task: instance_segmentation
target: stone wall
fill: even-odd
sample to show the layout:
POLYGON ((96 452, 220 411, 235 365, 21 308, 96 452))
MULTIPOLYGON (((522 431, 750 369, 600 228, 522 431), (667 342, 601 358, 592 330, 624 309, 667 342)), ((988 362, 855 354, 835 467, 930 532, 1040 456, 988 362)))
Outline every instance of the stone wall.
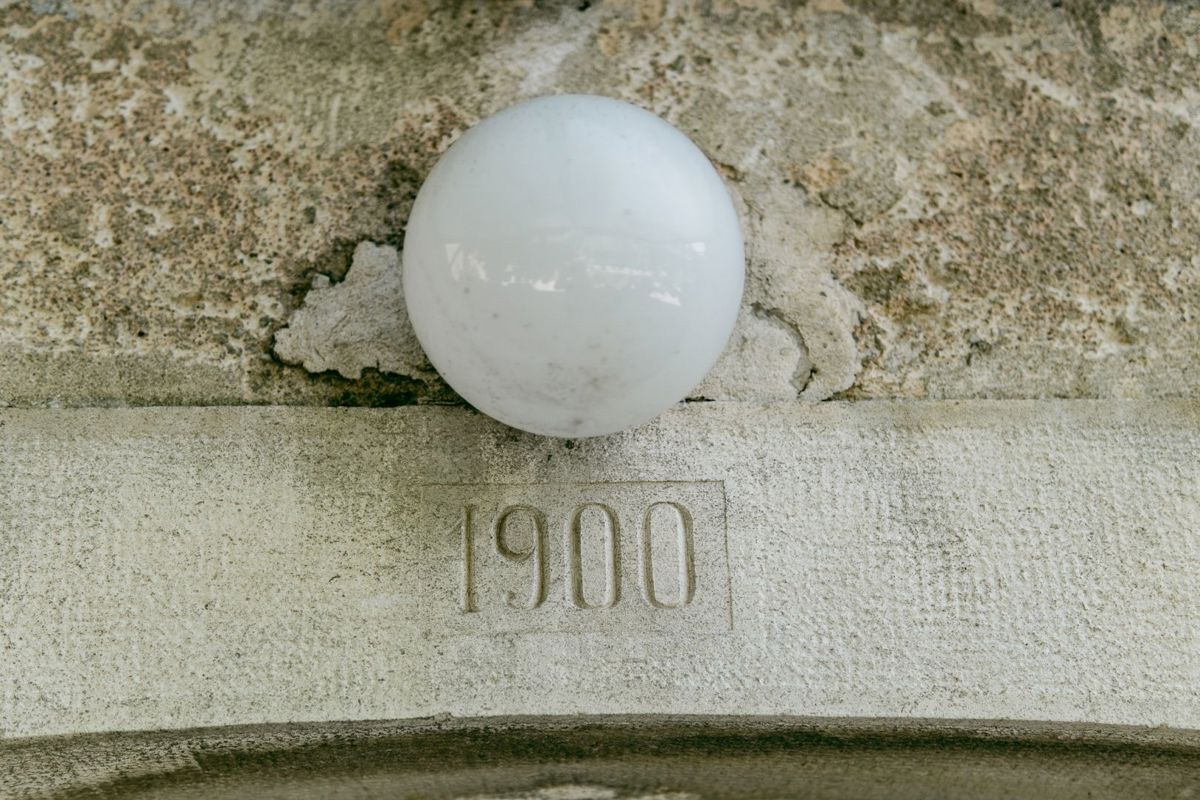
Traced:
MULTIPOLYGON (((23 737, 123 730, 431 716, 430 729, 459 725, 443 715, 738 714, 884 718, 958 765, 982 796, 1035 774, 1049 796, 1163 794, 1194 783, 1200 720, 1200 140, 1200 3, 680 0, 540 2, 0 1, 0 407, 0 455, 0 795, 58 796, 166 769, 187 773, 214 748, 254 750, 236 731, 54 740, 23 737), (428 364, 407 324, 400 282, 405 224, 418 188, 441 153, 474 122, 525 97, 558 92, 610 94, 653 110, 689 134, 718 166, 743 220, 748 252, 746 298, 727 352, 692 398, 636 430, 578 442, 525 435, 468 410, 428 364), (924 734, 919 718, 1045 719, 1051 728, 992 724, 1048 756, 998 744, 1027 771, 1014 773, 924 734), (545 562, 535 513, 528 544, 502 545, 503 507, 546 512, 545 562), (612 510, 608 555, 566 520, 602 503, 612 510), (652 510, 674 503, 692 510, 655 540, 652 510), (96 407, 247 405, 413 406, 405 409, 96 407), (1096 749, 1067 764, 1053 748, 1086 732, 1096 749), (656 603, 656 590, 693 581, 695 603, 656 603)), ((267 743, 314 741, 369 726, 253 730, 267 743)), ((958 779, 921 751, 920 774, 944 789, 958 779)))
POLYGON ((0 402, 18 406, 260 403, 382 405, 456 401, 390 311, 400 306, 397 253, 415 191, 440 153, 473 122, 522 98, 552 92, 591 92, 624 98, 662 115, 694 138, 722 172, 743 216, 749 254, 746 305, 726 358, 695 394, 713 399, 817 401, 832 398, 1111 398, 1196 396, 1200 369, 1200 5, 1180 4, 933 2, 712 2, 446 3, 388 0, 377 3, 76 3, 41 0, 0 10, 0 282, 0 402), (364 266, 350 267, 359 244, 364 266))

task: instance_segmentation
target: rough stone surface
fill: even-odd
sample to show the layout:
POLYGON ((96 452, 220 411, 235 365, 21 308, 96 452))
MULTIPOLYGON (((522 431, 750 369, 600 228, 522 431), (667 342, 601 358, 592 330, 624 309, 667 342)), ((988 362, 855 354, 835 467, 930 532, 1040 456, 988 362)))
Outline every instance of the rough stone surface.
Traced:
MULTIPOLYGON (((628 99, 660 114, 692 136, 723 172, 745 219, 750 278, 743 321, 732 346, 743 364, 705 386, 702 394, 731 398, 823 398, 1192 397, 1200 384, 1200 10, 1196 3, 811 2, 805 5, 727 0, 709 2, 461 3, 387 0, 374 3, 14 3, 0 11, 0 402, 21 405, 269 403, 390 405, 448 398, 446 389, 406 355, 396 360, 308 340, 320 373, 282 364, 270 352, 277 331, 306 327, 294 314, 319 273, 338 283, 360 241, 400 247, 412 198, 437 156, 471 123, 521 98, 556 91, 594 92, 628 99), (780 331, 794 338, 787 359, 779 354, 780 331)), ((376 330, 389 299, 359 307, 344 325, 376 330)), ((410 355, 410 343, 397 338, 389 347, 410 355)))
POLYGON ((252 797, 264 800, 387 800, 402 797, 490 800, 701 800, 784 797, 811 800, 1008 800, 1153 800, 1190 797, 1200 775, 1200 737, 1197 732, 1112 726, 1003 722, 727 717, 429 718, 394 722, 318 723, 40 738, 0 742, 0 761, 14 769, 0 772, 0 792, 28 800, 85 797, 101 800, 219 800, 252 797))
POLYGON ((5 736, 263 722, 497 714, 681 713, 1025 719, 1200 727, 1200 406, 1194 401, 975 401, 798 404, 690 403, 633 432, 573 442, 524 435, 464 408, 5 410, 0 417, 0 731, 5 736))

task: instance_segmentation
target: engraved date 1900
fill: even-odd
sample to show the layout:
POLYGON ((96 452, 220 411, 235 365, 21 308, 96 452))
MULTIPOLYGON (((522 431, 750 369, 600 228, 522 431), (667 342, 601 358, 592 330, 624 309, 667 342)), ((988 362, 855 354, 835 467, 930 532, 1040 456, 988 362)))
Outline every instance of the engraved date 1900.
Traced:
MULTIPOLYGON (((496 556, 508 564, 527 565, 530 587, 524 592, 506 591, 502 599, 509 608, 531 610, 545 604, 552 583, 549 564, 561 564, 566 573, 561 578, 567 605, 579 609, 611 609, 622 603, 640 601, 623 597, 622 544, 625 533, 616 510, 603 502, 584 502, 557 519, 536 505, 510 504, 498 509, 485 529, 496 556), (597 523, 602 534, 603 558, 589 561, 582 557, 584 530, 596 530, 597 523), (513 547, 511 529, 517 525, 530 532, 528 546, 513 547), (562 559, 550 558, 551 534, 561 532, 562 559), (592 600, 585 598, 585 582, 588 587, 604 586, 601 594, 592 600)), ((656 609, 676 609, 685 607, 693 601, 696 581, 693 516, 682 503, 669 500, 651 501, 641 512, 636 531, 629 532, 636 555, 635 583, 641 603, 656 609), (662 549, 654 544, 657 536, 671 536, 675 558, 673 597, 667 598, 655 585, 655 553, 662 549)), ((461 520, 463 569, 459 608, 466 613, 480 611, 476 582, 479 511, 474 504, 463 504, 461 520)))

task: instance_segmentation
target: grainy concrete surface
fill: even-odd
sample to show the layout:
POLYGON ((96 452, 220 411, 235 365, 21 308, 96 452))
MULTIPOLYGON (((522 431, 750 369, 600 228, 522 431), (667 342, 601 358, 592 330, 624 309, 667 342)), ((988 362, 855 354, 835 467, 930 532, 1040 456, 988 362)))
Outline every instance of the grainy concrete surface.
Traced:
MULTIPOLYGON (((750 288, 728 368, 697 392, 718 399, 1070 397, 1188 397, 1200 383, 1200 4, 1181 3, 818 0, 807 4, 724 0, 552 2, 71 2, 0 3, 0 402, 18 405, 289 403, 386 405, 456 399, 412 354, 412 343, 397 329, 387 348, 406 357, 376 360, 337 337, 271 348, 281 328, 303 338, 307 323, 294 315, 315 281, 344 279, 355 247, 364 242, 400 247, 413 195, 437 157, 468 125, 516 100, 553 91, 593 92, 625 98, 660 114, 690 134, 719 166, 742 211, 748 242, 750 288)), ((342 333, 370 329, 396 302, 386 295, 375 306, 349 305, 342 333)))
POLYGON ((0 421, 0 728, 5 736, 264 722, 407 717, 440 714, 714 713, 1038 719, 1200 727, 1200 408, 1195 401, 979 401, 803 404, 692 403, 625 435, 570 442, 523 435, 463 408, 7 410, 0 421))
POLYGON ((490 800, 682 800, 789 797, 804 800, 1012 800, 1156 800, 1191 797, 1200 775, 1200 740, 1195 732, 1110 726, 968 721, 715 717, 491 718, 483 719, 429 719, 394 722, 322 723, 38 738, 0 743, 0 759, 22 767, 8 777, 0 770, 0 789, 30 800, 78 798, 162 800, 242 798, 294 800, 391 800, 402 797, 490 800))

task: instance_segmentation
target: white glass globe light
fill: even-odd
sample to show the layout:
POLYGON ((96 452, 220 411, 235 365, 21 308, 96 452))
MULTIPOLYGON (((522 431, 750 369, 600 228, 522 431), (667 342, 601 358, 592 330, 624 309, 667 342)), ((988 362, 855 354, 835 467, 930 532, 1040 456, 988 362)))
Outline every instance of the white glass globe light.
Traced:
POLYGON ((469 129, 441 158, 419 191, 407 227, 403 253, 403 280, 409 316, 428 358, 449 385, 479 410, 513 427, 550 436, 581 437, 607 434, 644 423, 687 395, 716 362, 733 328, 744 287, 744 252, 736 212, 723 183, 705 156, 685 135, 655 115, 624 102, 596 96, 564 95, 533 99, 505 109, 469 129))

